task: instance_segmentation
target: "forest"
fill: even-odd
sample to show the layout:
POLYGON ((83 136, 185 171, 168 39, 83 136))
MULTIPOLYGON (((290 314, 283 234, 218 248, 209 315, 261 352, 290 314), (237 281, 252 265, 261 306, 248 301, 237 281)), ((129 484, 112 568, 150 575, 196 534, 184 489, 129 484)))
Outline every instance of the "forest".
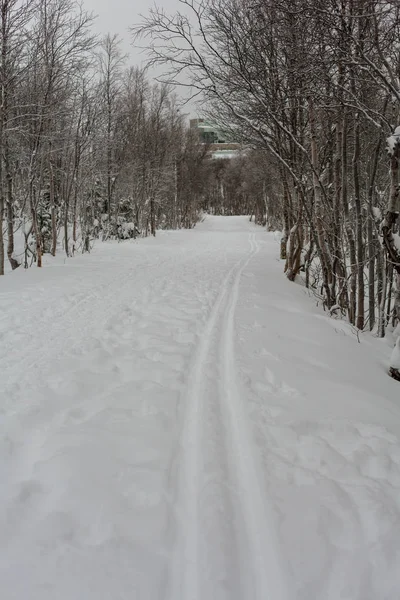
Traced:
MULTIPOLYGON (((182 71, 189 71, 191 84, 197 92, 208 99, 213 113, 243 140, 268 158, 269 165, 273 166, 273 182, 265 196, 268 226, 282 230, 281 253, 287 277, 292 281, 302 271, 306 286, 314 289, 326 309, 333 313, 345 315, 358 330, 373 329, 383 338, 387 326, 396 327, 400 314, 400 247, 397 221, 399 210, 398 190, 400 71, 399 35, 400 29, 400 7, 398 1, 366 0, 225 0, 221 2, 197 2, 182 0, 183 11, 173 16, 155 8, 134 31, 136 38, 144 39, 153 63, 167 68, 169 81, 179 85, 182 71)), ((395 378, 399 377, 397 366, 390 371, 395 378)))
POLYGON ((109 34, 100 39, 93 34, 93 16, 72 0, 1 0, 0 219, 0 270, 42 264, 43 253, 63 252, 68 256, 90 249, 95 239, 124 239, 156 233, 157 228, 192 228, 202 213, 254 215, 256 222, 282 232, 280 253, 285 274, 293 282, 299 275, 331 314, 346 316, 357 329, 375 331, 383 338, 387 326, 395 327, 400 315, 398 193, 400 70, 400 8, 396 0, 265 0, 181 1, 177 14, 155 8, 131 29, 132 44, 146 48, 148 60, 145 68, 129 66, 117 35, 109 34), (181 88, 189 88, 192 97, 201 99, 202 109, 244 149, 235 159, 214 161, 188 125, 188 114, 180 98, 181 88), (162 68, 157 81, 150 75, 152 67, 162 68), (16 249, 15 238, 25 242, 16 249))
MULTIPOLYGON (((1 0, 1 66, 0 79, 2 102, 0 117, 0 214, 3 224, 0 233, 0 273, 4 273, 5 261, 14 269, 20 266, 41 265, 43 253, 55 254, 60 250, 69 256, 78 251, 89 251, 95 239, 125 239, 155 233, 158 228, 190 228, 196 223, 200 210, 231 213, 250 212, 257 196, 262 201, 262 183, 259 176, 244 175, 243 159, 235 166, 210 163, 206 147, 199 144, 196 132, 189 130, 186 117, 171 86, 154 82, 143 69, 128 66, 117 35, 109 34, 100 39, 93 34, 94 17, 72 0, 1 0), (24 239, 23 247, 16 250, 15 239, 24 239)), ((255 164, 264 160, 256 156, 255 164)))

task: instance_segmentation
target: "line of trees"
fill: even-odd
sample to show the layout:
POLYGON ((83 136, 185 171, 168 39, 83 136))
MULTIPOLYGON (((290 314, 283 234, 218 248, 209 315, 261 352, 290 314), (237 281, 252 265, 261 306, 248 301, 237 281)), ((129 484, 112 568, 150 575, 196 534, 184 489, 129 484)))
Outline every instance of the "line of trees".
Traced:
POLYGON ((275 216, 272 207, 278 201, 279 191, 279 184, 276 178, 276 174, 265 154, 247 148, 228 159, 218 159, 208 162, 205 175, 203 199, 201 207, 203 212, 220 215, 247 215, 254 216, 255 222, 275 230, 279 228, 280 222, 275 216))
POLYGON ((93 239, 124 239, 155 233, 157 228, 193 227, 202 211, 230 214, 252 211, 261 222, 264 217, 264 199, 267 182, 260 165, 258 180, 250 181, 249 170, 243 163, 247 161, 253 172, 257 171, 253 157, 244 157, 238 161, 241 171, 247 173, 247 183, 232 176, 238 169, 211 160, 207 147, 200 144, 198 134, 187 127, 187 115, 182 114, 171 86, 153 83, 145 70, 128 66, 118 36, 110 34, 99 40, 93 33, 93 18, 76 0, 0 0, 0 275, 4 274, 6 260, 12 269, 33 264, 41 266, 44 253, 55 254, 61 250, 70 256, 77 251, 89 251, 93 239))
MULTIPOLYGON (((329 311, 345 313, 354 327, 376 329, 381 337, 389 325, 396 326, 400 316, 400 239, 398 235, 400 135, 400 7, 397 0, 181 0, 182 11, 172 16, 157 8, 133 31, 134 39, 145 36, 150 54, 149 64, 167 65, 163 84, 152 83, 145 70, 128 67, 118 37, 110 35, 99 41, 92 33, 93 18, 74 0, 0 0, 0 275, 7 259, 12 269, 35 262, 40 267, 44 251, 54 255, 61 248, 69 256, 79 249, 87 251, 95 237, 122 239, 155 233, 158 227, 192 227, 202 210, 222 214, 253 213, 257 221, 283 230, 281 253, 287 277, 292 281, 303 270, 306 285, 313 288, 329 311), (173 92, 173 85, 188 84, 207 101, 211 118, 247 148, 247 152, 231 161, 213 161, 193 130, 188 129, 173 92), (16 235, 25 242, 22 249, 15 250, 16 235)), ((398 367, 392 367, 392 375, 400 378, 398 367)))
POLYGON ((124 239, 154 233, 158 227, 192 227, 205 203, 205 182, 209 181, 210 162, 205 148, 199 145, 197 135, 188 129, 170 86, 152 83, 145 70, 128 66, 118 36, 108 35, 99 40, 92 34, 93 17, 73 0, 0 0, 0 274, 4 274, 6 260, 13 270, 21 265, 42 264, 42 254, 63 251, 68 257, 78 250, 88 251, 95 237, 124 239))
MULTIPOLYGON (((189 74, 191 86, 209 100, 210 111, 243 141, 266 155, 279 183, 279 194, 267 195, 268 209, 279 221, 283 232, 281 252, 288 278, 293 281, 302 269, 305 273, 306 285, 314 288, 329 311, 346 313, 350 322, 360 330, 376 328, 382 337, 388 325, 395 326, 400 318, 400 262, 397 219, 399 211, 398 165, 399 161, 398 136, 390 136, 390 175, 385 141, 400 123, 400 6, 398 0, 206 0, 182 0, 180 12, 172 16, 154 8, 145 20, 133 30, 135 37, 145 37, 152 62, 169 66, 167 80, 179 85, 182 70, 189 74)), ((394 367, 392 374, 398 378, 399 371, 394 367)))

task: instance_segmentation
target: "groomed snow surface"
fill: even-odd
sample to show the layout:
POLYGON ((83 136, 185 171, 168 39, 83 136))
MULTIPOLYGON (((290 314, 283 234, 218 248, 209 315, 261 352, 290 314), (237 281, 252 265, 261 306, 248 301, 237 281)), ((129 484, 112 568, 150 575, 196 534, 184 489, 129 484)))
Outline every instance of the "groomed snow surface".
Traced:
POLYGON ((386 375, 391 346, 366 334, 358 338, 346 323, 330 318, 300 286, 289 283, 283 275, 277 238, 242 217, 209 217, 193 230, 161 233, 156 238, 135 242, 98 244, 92 254, 65 261, 62 257, 48 261, 44 269, 19 270, 0 281, 0 488, 0 592, 2 600, 399 600, 400 592, 400 385, 386 375))

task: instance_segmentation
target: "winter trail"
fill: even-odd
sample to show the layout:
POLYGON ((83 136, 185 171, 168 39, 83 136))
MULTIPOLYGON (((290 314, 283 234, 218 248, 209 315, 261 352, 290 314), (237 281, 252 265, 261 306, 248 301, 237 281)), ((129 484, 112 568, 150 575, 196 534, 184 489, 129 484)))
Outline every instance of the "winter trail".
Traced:
POLYGON ((5 600, 235 600, 398 600, 400 585, 400 415, 398 384, 386 376, 385 367, 391 351, 390 340, 378 340, 365 333, 357 338, 346 322, 329 318, 300 285, 291 284, 283 277, 278 237, 249 222, 248 217, 208 217, 192 231, 159 232, 156 238, 121 244, 99 243, 90 256, 49 259, 43 270, 18 271, 0 280, 0 587, 5 600))
MULTIPOLYGON (((186 389, 186 403, 181 444, 181 455, 178 464, 178 492, 175 501, 180 515, 170 594, 170 599, 179 598, 193 600, 212 595, 218 588, 218 581, 204 578, 204 573, 209 573, 209 567, 201 568, 212 555, 213 540, 203 535, 200 505, 206 475, 203 460, 203 449, 206 445, 206 440, 216 435, 223 438, 223 449, 226 455, 225 479, 229 482, 232 496, 230 508, 226 502, 223 509, 234 511, 229 522, 232 530, 224 533, 231 538, 225 548, 236 555, 238 572, 219 573, 219 578, 229 582, 221 592, 221 597, 231 598, 235 591, 233 584, 237 576, 242 598, 266 599, 272 592, 277 600, 287 598, 284 582, 285 578, 279 559, 280 551, 268 502, 262 490, 256 470, 257 460, 239 395, 234 352, 234 320, 241 275, 250 261, 260 251, 254 232, 249 237, 249 253, 232 267, 223 281, 201 338, 186 389), (220 414, 217 425, 206 421, 204 406, 210 393, 210 385, 205 385, 208 367, 214 355, 220 382, 213 400, 218 406, 211 407, 220 414)), ((206 518, 210 519, 210 507, 206 518)))
POLYGON ((223 333, 220 344, 222 358, 221 397, 223 419, 233 478, 236 482, 238 500, 240 504, 240 517, 243 521, 245 540, 238 540, 241 551, 241 565, 248 565, 243 574, 244 588, 242 597, 250 597, 261 600, 272 596, 277 600, 288 600, 288 578, 281 561, 281 550, 275 528, 274 516, 260 476, 262 472, 245 410, 242 404, 243 398, 240 394, 240 390, 235 359, 235 311, 239 294, 240 277, 252 258, 260 251, 255 236, 252 239, 253 249, 250 256, 236 274, 233 284, 227 308, 223 317, 223 333))

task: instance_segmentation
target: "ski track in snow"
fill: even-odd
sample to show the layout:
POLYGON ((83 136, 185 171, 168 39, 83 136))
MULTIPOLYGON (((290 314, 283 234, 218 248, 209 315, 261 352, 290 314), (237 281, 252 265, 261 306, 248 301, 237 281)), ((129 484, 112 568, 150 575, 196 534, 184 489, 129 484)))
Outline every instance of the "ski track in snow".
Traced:
POLYGON ((268 498, 263 488, 262 479, 258 476, 261 472, 257 452, 252 441, 251 430, 246 413, 242 405, 243 399, 239 393, 239 383, 236 376, 236 367, 234 347, 235 341, 235 309, 238 301, 240 276, 254 255, 258 253, 259 248, 254 234, 253 239, 254 249, 250 257, 239 270, 235 278, 226 313, 224 317, 224 333, 221 342, 223 361, 223 372, 221 394, 223 406, 223 420, 228 431, 227 435, 232 472, 236 481, 241 507, 241 516, 244 523, 246 541, 243 545, 238 538, 241 555, 240 563, 247 566, 245 573, 242 597, 251 597, 258 600, 272 596, 277 600, 285 600, 288 596, 287 576, 281 562, 281 549, 275 530, 274 518, 268 498))
POLYGON ((384 366, 391 349, 365 335, 360 345, 347 324, 326 318, 303 291, 283 278, 276 239, 242 217, 209 217, 193 231, 160 234, 156 239, 124 244, 100 244, 92 256, 79 257, 64 264, 54 261, 41 271, 18 272, 3 279, 0 291, 0 366, 2 374, 0 413, 0 584, 4 600, 273 600, 397 600, 400 587, 400 414, 397 383, 387 378, 384 366))
POLYGON ((279 561, 280 552, 271 511, 257 475, 257 459, 238 392, 234 351, 234 320, 241 274, 251 260, 260 250, 254 233, 249 235, 250 249, 249 255, 234 265, 223 282, 200 341, 188 383, 181 447, 181 460, 178 464, 179 489, 175 500, 178 511, 179 530, 174 560, 172 585, 169 595, 170 599, 183 598, 190 600, 212 596, 219 589, 220 597, 232 598, 236 594, 232 572, 227 565, 218 565, 217 576, 202 579, 202 573, 212 574, 212 540, 215 536, 215 527, 220 527, 219 543, 224 545, 224 560, 236 551, 236 564, 230 566, 237 570, 240 598, 264 599, 273 594, 276 600, 287 598, 285 576, 279 561), (218 455, 214 456, 214 463, 223 460, 221 452, 225 451, 224 467, 228 472, 222 474, 230 486, 231 499, 222 499, 224 509, 223 522, 231 510, 227 531, 219 523, 221 508, 218 502, 208 507, 206 520, 213 520, 212 510, 217 510, 213 534, 208 541, 201 531, 204 521, 201 516, 200 504, 205 496, 204 489, 206 478, 201 450, 216 436, 223 438, 223 444, 218 446, 218 455), (206 383, 208 366, 214 354, 220 383, 212 405, 209 409, 218 415, 213 421, 205 418, 205 404, 210 390, 206 383))

